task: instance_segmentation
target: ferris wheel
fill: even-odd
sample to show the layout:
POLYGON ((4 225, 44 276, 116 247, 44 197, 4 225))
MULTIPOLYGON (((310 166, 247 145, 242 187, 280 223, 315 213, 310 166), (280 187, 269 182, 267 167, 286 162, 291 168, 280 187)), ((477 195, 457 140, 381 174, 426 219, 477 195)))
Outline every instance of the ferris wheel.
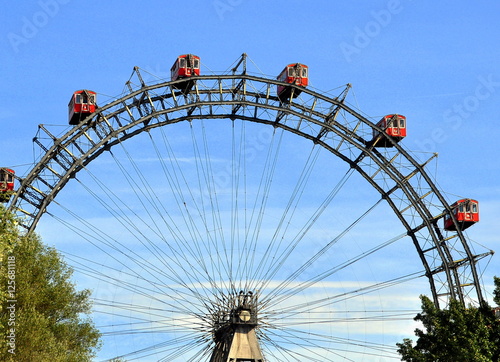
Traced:
POLYGON ((309 68, 301 63, 288 64, 276 79, 248 73, 245 53, 228 73, 203 75, 199 57, 187 53, 174 60, 171 79, 147 83, 143 71, 136 67, 123 95, 101 106, 96 91, 76 90, 69 104, 69 130, 58 136, 41 124, 34 141, 41 151, 38 161, 28 175, 20 179, 10 168, 2 173, 10 182, 9 193, 15 176, 19 186, 7 205, 20 217, 27 232, 52 230, 54 236, 63 235, 62 252, 84 282, 94 287, 94 314, 106 345, 115 345, 113 356, 133 360, 236 362, 398 359, 395 345, 384 338, 399 329, 417 313, 406 308, 405 292, 430 295, 437 305, 445 306, 450 299, 476 304, 483 302, 477 262, 489 253, 476 253, 463 231, 479 220, 478 201, 463 198, 450 206, 425 169, 434 158, 418 162, 403 146, 407 131, 406 116, 390 113, 373 120, 349 104, 350 85, 341 88, 335 96, 308 88, 309 68))

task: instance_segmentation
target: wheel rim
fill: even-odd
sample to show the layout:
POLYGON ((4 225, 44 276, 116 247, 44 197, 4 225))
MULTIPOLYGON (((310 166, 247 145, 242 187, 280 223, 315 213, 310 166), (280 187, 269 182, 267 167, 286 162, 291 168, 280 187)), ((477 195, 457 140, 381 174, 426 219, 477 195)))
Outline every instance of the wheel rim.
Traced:
MULTIPOLYGON (((308 352, 308 358, 320 358, 317 349, 332 358, 345 348, 332 348, 335 334, 330 331, 327 338, 309 330, 310 340, 301 344, 302 353, 283 347, 295 337, 295 345, 307 333, 300 329, 294 336, 276 333, 284 330, 292 315, 303 313, 312 315, 343 293, 318 297, 308 303, 314 309, 294 310, 286 306, 286 295, 293 296, 332 282, 328 278, 343 269, 329 268, 326 257, 341 238, 348 233, 383 203, 401 227, 400 233, 338 262, 346 268, 403 239, 418 252, 420 269, 408 274, 397 274, 365 287, 354 288, 345 295, 361 294, 426 275, 435 302, 446 302, 450 298, 477 302, 482 300, 475 263, 478 256, 472 254, 462 233, 447 235, 437 226, 443 211, 450 208, 423 168, 399 145, 381 150, 371 147, 369 140, 374 124, 344 102, 345 89, 339 97, 330 97, 306 89, 292 102, 282 103, 273 94, 277 81, 245 74, 197 77, 189 95, 173 90, 173 82, 145 85, 137 68, 139 87, 120 98, 100 108, 99 112, 59 138, 53 137, 45 128, 41 128, 47 139, 36 138, 44 151, 40 161, 23 181, 11 204, 11 209, 21 215, 28 215, 24 225, 30 233, 46 211, 82 236, 90 238, 101 248, 116 249, 102 239, 109 237, 87 235, 93 226, 80 216, 81 227, 74 227, 50 209, 60 204, 58 194, 70 180, 98 201, 101 196, 95 196, 96 189, 115 196, 110 185, 102 184, 91 170, 95 160, 111 159, 128 184, 140 179, 142 190, 137 198, 150 198, 143 210, 154 209, 161 215, 163 205, 155 205, 155 196, 145 195, 163 185, 151 185, 135 160, 121 166, 116 157, 130 157, 124 145, 143 136, 152 140, 150 151, 159 161, 168 152, 174 164, 159 163, 172 194, 179 193, 174 205, 181 211, 185 208, 185 226, 194 221, 194 214, 203 227, 183 231, 195 239, 211 240, 209 232, 201 239, 202 229, 223 229, 211 250, 202 243, 180 258, 201 268, 202 273, 181 268, 183 263, 178 260, 172 263, 186 274, 180 278, 168 276, 169 284, 188 280, 188 285, 208 283, 218 293, 200 292, 189 294, 168 289, 169 293, 177 293, 179 301, 198 306, 195 313, 182 309, 184 314, 171 319, 177 321, 196 317, 197 345, 205 359, 211 344, 212 327, 206 317, 215 313, 218 300, 243 290, 258 293, 261 306, 259 335, 267 354, 279 360, 293 360, 308 352), (324 216, 327 207, 354 175, 359 175, 372 186, 378 196, 335 236, 329 236, 317 244, 316 250, 292 250, 303 257, 302 262, 292 263, 285 245, 274 240, 271 247, 258 250, 261 240, 248 241, 251 230, 260 230, 270 215, 261 210, 256 223, 238 210, 244 202, 246 209, 260 210, 256 205, 280 191, 264 180, 288 172, 272 162, 273 158, 283 157, 282 153, 292 153, 293 147, 281 150, 273 146, 284 140, 307 145, 310 160, 325 155, 343 161, 343 174, 319 200, 308 220, 324 216), (192 158, 197 158, 194 185, 198 185, 199 197, 194 196, 196 186, 181 192, 185 177, 179 164, 180 158, 169 145, 176 140, 166 137, 166 130, 187 125, 193 147, 192 158), (215 163, 207 162, 218 145, 208 143, 215 133, 206 131, 217 121, 225 119, 231 129, 230 168, 219 172, 230 181, 213 181, 215 163), (251 162, 273 165, 261 170, 265 191, 243 202, 240 193, 248 194, 246 187, 251 162), (220 202, 221 185, 230 187, 233 200, 227 212, 229 217, 216 216, 209 224, 202 210, 208 202, 212 215, 220 202), (235 264, 242 254, 251 252, 274 256, 278 261, 247 264, 241 269, 235 264), (222 255, 205 263, 201 257, 215 250, 222 255), (258 147, 267 150, 259 163, 255 159, 258 147), (244 139, 255 137, 253 149, 246 148, 244 139), (245 132, 254 125, 259 126, 252 135, 245 132), (231 240, 233 247, 227 252, 226 240, 231 240), (126 177, 128 172, 136 172, 133 180, 126 177), (259 144, 260 137, 271 145, 259 144), (177 171, 177 180, 168 177, 177 171), (287 275, 284 269, 294 265, 287 275), (218 282, 216 275, 226 276, 218 282), (278 289, 268 290, 273 283, 278 289), (203 180, 208 188, 202 191, 203 180), (203 273, 212 276, 203 280, 203 273), (305 277, 310 273, 310 284, 305 277)), ((308 184, 305 177, 310 171, 308 182, 321 176, 306 163, 301 164, 291 194, 281 206, 288 211, 282 214, 275 230, 277 240, 294 237, 277 232, 293 222, 302 198, 308 184)), ((376 342, 364 344, 358 353, 387 352, 376 342)), ((123 214, 131 209, 109 200, 104 207, 111 215, 115 207, 123 214)), ((116 215, 120 225, 143 235, 124 215, 116 215)), ((123 261, 108 269, 130 279, 136 272, 118 270, 123 261)), ((78 257, 67 254, 84 274, 92 274, 78 257)), ((338 319, 329 310, 323 321, 307 322, 309 327, 338 319)), ((316 221, 296 226, 308 233, 316 221)), ((144 247, 155 256, 159 246, 154 243, 144 247)), ((115 277, 111 281, 103 272, 98 279, 116 286, 115 277)), ((125 290, 148 290, 146 286, 136 287, 126 283, 125 290)), ((162 264, 174 276, 176 269, 168 267, 173 261, 168 259, 162 264)), ((165 271, 151 264, 149 270, 165 276, 165 271)), ((296 236, 301 248, 306 234, 298 232, 296 236)), ((177 247, 186 247, 189 241, 179 237, 177 247)), ((364 319, 373 320, 366 315, 376 313, 365 307, 364 319)), ((152 276, 147 282, 156 286, 158 276, 152 276)), ((338 337, 352 348, 355 343, 346 338, 338 337)), ((119 253, 135 253, 123 245, 119 253)), ((171 255, 175 255, 174 244, 167 246, 171 255)), ((142 264, 145 260, 132 257, 135 264, 142 264)), ((164 221, 165 230, 176 222, 164 221)), ((353 313, 348 320, 363 318, 353 313)), ((142 227, 154 232, 147 222, 142 227)), ((178 234, 174 229, 169 229, 170 236, 178 234)), ((164 351, 174 347, 166 344, 164 351)), ((130 309, 117 303, 120 309, 130 309)), ((100 267, 94 264, 93 273, 100 267)), ((307 324, 303 319, 297 325, 307 324)), ((287 183, 285 177, 278 182, 287 183)), ((166 308, 171 314, 177 311, 166 308)), ((170 359, 177 354, 167 354, 170 359)))

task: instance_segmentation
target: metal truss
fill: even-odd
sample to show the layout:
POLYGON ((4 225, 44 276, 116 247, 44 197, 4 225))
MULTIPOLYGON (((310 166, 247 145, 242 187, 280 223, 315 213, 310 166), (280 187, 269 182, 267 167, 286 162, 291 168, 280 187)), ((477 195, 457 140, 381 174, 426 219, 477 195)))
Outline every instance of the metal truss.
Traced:
POLYGON ((417 251, 426 273, 435 303, 446 303, 453 298, 465 303, 479 303, 483 301, 479 277, 474 264, 483 256, 473 254, 463 233, 459 230, 451 234, 441 229, 442 218, 451 211, 450 206, 424 169, 428 162, 418 163, 401 145, 394 142, 373 122, 345 102, 349 84, 337 97, 307 89, 301 89, 301 96, 282 101, 276 95, 276 86, 285 84, 276 80, 247 74, 245 67, 239 74, 237 65, 231 74, 197 76, 191 79, 188 88, 182 85, 183 80, 145 84, 139 69, 135 68, 126 94, 104 106, 60 137, 54 137, 43 125, 34 141, 40 149, 40 159, 26 177, 20 180, 20 187, 10 203, 10 209, 23 218, 22 226, 30 233, 34 230, 40 218, 61 189, 84 168, 102 154, 109 151, 116 145, 140 133, 179 122, 189 122, 199 119, 226 119, 256 122, 266 126, 281 128, 305 138, 324 148, 345 162, 371 185, 390 206, 405 228, 417 251), (390 147, 378 148, 372 136, 374 129, 382 133, 390 147))

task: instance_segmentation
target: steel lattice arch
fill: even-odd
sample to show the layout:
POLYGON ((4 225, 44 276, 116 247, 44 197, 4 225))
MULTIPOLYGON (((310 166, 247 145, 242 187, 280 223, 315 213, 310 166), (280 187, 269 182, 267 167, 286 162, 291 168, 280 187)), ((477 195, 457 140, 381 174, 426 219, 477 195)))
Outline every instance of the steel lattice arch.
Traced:
POLYGON ((454 232, 445 232, 441 226, 444 217, 453 210, 424 168, 432 158, 425 162, 419 162, 399 144, 393 140, 376 124, 346 102, 346 97, 351 85, 347 85, 336 96, 288 85, 301 94, 300 98, 292 97, 286 100, 277 97, 275 88, 286 84, 274 79, 247 74, 244 56, 231 74, 201 75, 192 78, 189 89, 181 89, 182 79, 148 84, 143 79, 139 68, 135 67, 126 93, 105 105, 99 106, 97 111, 59 137, 54 136, 45 126, 39 125, 39 134, 33 140, 41 150, 41 157, 26 177, 18 178, 20 186, 8 205, 22 220, 21 226, 29 233, 34 231, 39 220, 64 187, 94 160, 136 135, 180 122, 225 119, 256 123, 295 134, 323 148, 347 164, 350 172, 357 172, 380 196, 379 201, 387 203, 402 224, 420 258, 435 304, 443 306, 452 298, 465 303, 480 304, 483 300, 480 278, 476 269, 476 261, 489 254, 474 254, 458 224, 454 232), (376 147, 372 135, 374 130, 379 132, 390 147, 376 147), (243 63, 243 70, 237 67, 243 63))
POLYGON ((381 130, 371 121, 344 102, 349 86, 336 98, 306 89, 301 90, 306 101, 300 104, 293 101, 282 102, 274 93, 275 87, 282 83, 275 80, 246 74, 214 75, 203 75, 196 77, 193 88, 186 94, 175 88, 182 80, 146 85, 137 67, 133 69, 138 80, 136 90, 129 81, 129 93, 99 108, 97 112, 61 137, 57 138, 41 125, 41 129, 49 137, 33 139, 45 154, 22 182, 9 207, 25 220, 22 226, 31 232, 46 209, 62 188, 83 168, 112 147, 142 132, 179 122, 200 119, 236 119, 278 127, 310 140, 326 149, 347 163, 369 183, 391 207, 411 237, 426 271, 434 301, 438 304, 441 297, 457 299, 465 303, 468 299, 478 302, 483 299, 475 263, 482 255, 473 255, 461 230, 450 236, 444 236, 437 223, 450 211, 450 206, 424 169, 426 163, 418 163, 402 146, 390 141, 394 146, 381 150, 374 147, 370 137, 373 129, 381 130), (343 114, 342 121, 338 121, 338 114, 343 114))

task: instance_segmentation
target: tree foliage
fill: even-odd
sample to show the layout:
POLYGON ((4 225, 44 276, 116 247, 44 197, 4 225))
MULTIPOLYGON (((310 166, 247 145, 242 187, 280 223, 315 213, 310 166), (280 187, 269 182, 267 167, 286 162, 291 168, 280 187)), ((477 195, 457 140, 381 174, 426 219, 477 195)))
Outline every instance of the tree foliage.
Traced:
POLYGON ((89 299, 90 290, 77 291, 71 280, 72 270, 62 259, 56 250, 43 244, 37 235, 21 235, 16 225, 15 218, 0 207, 0 280, 1 290, 0 331, 5 340, 0 351, 0 361, 54 361, 91 361, 100 345, 100 335, 89 317, 91 306, 89 299))
MULTIPOLYGON (((452 301, 447 309, 439 310, 427 296, 421 296, 422 306, 422 311, 413 319, 422 323, 424 329, 416 329, 415 334, 418 338, 414 346, 412 339, 404 339, 402 343, 397 344, 402 361, 421 362, 467 362, 471 361, 482 362, 499 361, 500 355, 500 324, 492 312, 492 308, 486 304, 478 308, 466 307, 458 301, 452 301)), ((500 279, 496 278, 495 282, 497 286, 495 295, 500 295, 500 279)), ((498 299, 494 299, 497 304, 498 299)))
POLYGON ((493 293, 494 299, 495 304, 500 307, 500 278, 499 278, 495 276, 494 279, 495 289, 493 293))

